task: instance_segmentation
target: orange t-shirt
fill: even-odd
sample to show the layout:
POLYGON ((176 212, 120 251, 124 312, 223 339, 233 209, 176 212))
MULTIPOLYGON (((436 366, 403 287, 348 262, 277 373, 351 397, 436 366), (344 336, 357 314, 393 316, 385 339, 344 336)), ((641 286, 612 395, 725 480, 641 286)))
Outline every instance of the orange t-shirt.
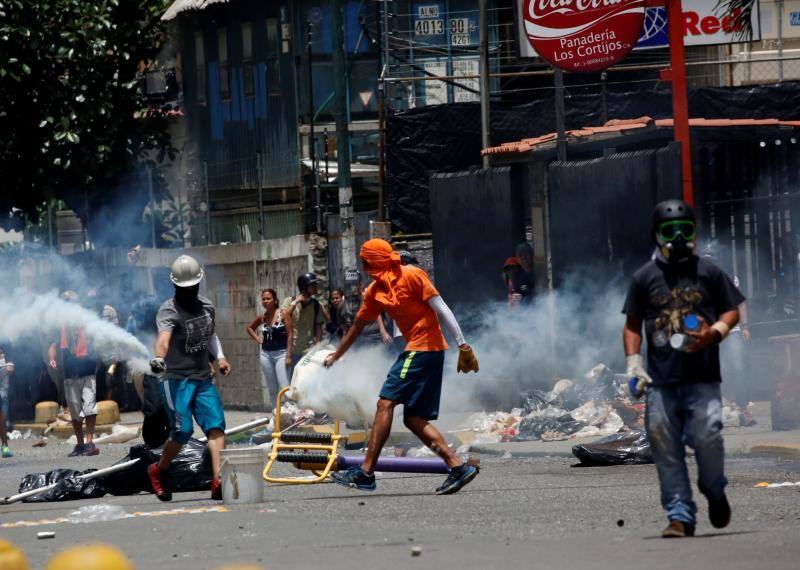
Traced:
POLYGON ((428 304, 428 299, 440 295, 424 270, 413 266, 401 266, 402 276, 393 284, 398 303, 396 307, 388 308, 375 299, 375 283, 371 284, 365 291, 363 303, 356 318, 360 320, 375 321, 384 310, 393 318, 407 342, 406 351, 442 351, 448 348, 435 312, 428 304))

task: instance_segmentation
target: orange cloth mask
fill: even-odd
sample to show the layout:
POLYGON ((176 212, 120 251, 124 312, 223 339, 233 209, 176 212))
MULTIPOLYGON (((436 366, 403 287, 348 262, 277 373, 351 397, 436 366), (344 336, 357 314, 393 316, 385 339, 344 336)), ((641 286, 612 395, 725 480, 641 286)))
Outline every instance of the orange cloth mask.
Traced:
POLYGON ((375 279, 376 299, 388 308, 397 306, 398 302, 394 284, 401 276, 401 258, 399 253, 393 250, 390 244, 384 240, 377 238, 369 239, 361 248, 360 256, 365 265, 366 271, 375 279))

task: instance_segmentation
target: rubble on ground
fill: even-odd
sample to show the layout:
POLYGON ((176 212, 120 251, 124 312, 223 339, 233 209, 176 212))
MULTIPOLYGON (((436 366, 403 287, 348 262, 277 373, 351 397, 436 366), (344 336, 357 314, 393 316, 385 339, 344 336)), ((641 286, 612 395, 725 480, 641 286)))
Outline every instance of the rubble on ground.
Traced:
POLYGON ((641 429, 644 424, 644 404, 633 402, 628 397, 626 375, 616 374, 603 364, 599 364, 586 373, 580 381, 565 379, 558 380, 550 391, 534 390, 521 393, 521 407, 509 411, 483 412, 472 415, 467 428, 477 434, 471 444, 540 440, 551 441, 607 436, 633 429, 641 429))
MULTIPOLYGON (((559 379, 550 391, 534 390, 523 392, 520 396, 520 407, 507 411, 482 412, 471 415, 467 423, 467 429, 477 435, 468 443, 472 445, 480 444, 539 440, 544 441, 574 440, 591 437, 605 437, 644 429, 644 415, 645 405, 643 401, 632 401, 628 392, 626 375, 615 373, 602 363, 589 370, 581 380, 559 379)), ((736 404, 723 399, 723 427, 734 427, 755 425, 755 421, 748 409, 741 410, 736 404)))

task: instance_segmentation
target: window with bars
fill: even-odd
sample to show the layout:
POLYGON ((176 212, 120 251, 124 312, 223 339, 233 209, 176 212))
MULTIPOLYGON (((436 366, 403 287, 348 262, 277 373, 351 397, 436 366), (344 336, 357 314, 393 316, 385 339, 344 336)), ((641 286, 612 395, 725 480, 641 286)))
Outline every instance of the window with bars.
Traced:
POLYGON ((268 91, 270 95, 280 95, 280 55, 281 43, 278 22, 276 18, 268 18, 266 21, 266 38, 267 42, 266 49, 267 85, 268 91))
POLYGON ((230 100, 229 62, 227 34, 227 28, 223 27, 218 29, 217 36, 218 59, 219 71, 220 93, 222 100, 230 100))
POLYGON ((194 32, 195 58, 196 88, 196 100, 199 105, 206 105, 206 79, 205 68, 206 64, 205 60, 204 37, 201 31, 194 32))
POLYGON ((250 97, 254 96, 254 74, 253 51, 253 31, 252 22, 243 22, 241 26, 242 36, 242 56, 243 78, 243 87, 245 96, 250 97))

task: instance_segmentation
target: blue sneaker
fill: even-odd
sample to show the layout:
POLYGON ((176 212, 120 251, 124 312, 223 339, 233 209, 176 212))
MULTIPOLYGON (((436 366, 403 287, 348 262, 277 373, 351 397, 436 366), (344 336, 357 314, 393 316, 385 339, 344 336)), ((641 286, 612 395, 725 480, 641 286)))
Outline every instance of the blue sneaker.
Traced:
POLYGON ((374 491, 376 488, 375 478, 374 474, 368 474, 359 467, 352 467, 343 472, 336 472, 331 474, 331 478, 337 483, 344 486, 355 488, 366 491, 374 491))
POLYGON ((478 472, 477 468, 463 463, 460 467, 450 468, 448 476, 442 485, 436 489, 436 495, 454 494, 470 482, 477 476, 478 472))
POLYGON ((2 446, 2 457, 5 458, 9 458, 13 457, 13 454, 8 446, 6 445, 7 446, 2 446))

